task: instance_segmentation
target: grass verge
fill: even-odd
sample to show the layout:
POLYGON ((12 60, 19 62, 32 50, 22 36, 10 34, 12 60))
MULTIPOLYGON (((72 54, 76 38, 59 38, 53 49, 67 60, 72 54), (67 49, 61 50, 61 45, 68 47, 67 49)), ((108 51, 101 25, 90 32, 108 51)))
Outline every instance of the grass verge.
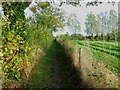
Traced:
POLYGON ((30 78, 28 82, 27 88, 46 88, 50 87, 52 82, 51 81, 52 70, 51 72, 52 65, 51 67, 52 60, 53 50, 53 44, 55 43, 51 44, 52 45, 48 48, 50 49, 47 49, 44 56, 42 56, 42 57, 39 61, 39 62, 35 67, 32 73, 31 74, 30 78))

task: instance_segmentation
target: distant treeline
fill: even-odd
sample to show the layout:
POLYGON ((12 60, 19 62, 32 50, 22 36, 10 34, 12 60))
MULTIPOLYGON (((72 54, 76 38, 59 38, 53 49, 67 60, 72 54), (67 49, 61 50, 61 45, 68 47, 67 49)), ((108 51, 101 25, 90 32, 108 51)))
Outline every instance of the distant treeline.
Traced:
MULTIPOLYGON (((81 34, 71 34, 73 35, 66 34, 58 36, 57 35, 57 39, 59 37, 66 39, 75 40, 97 40, 95 41, 99 40, 97 41, 102 40, 111 41, 115 41, 115 37, 111 34, 113 33, 106 33, 108 34, 103 37, 99 36, 100 35, 90 36, 84 36, 81 34)), ((118 42, 120 40, 119 36, 117 39, 118 42)))
POLYGON ((119 23, 118 16, 117 12, 113 10, 111 10, 108 12, 109 11, 103 12, 99 13, 101 14, 96 15, 95 16, 92 12, 87 15, 85 25, 86 25, 86 29, 85 32, 86 32, 88 37, 86 37, 90 39, 92 38, 98 40, 104 40, 102 39, 107 40, 115 40, 117 41, 119 39, 118 34, 118 27, 119 23))

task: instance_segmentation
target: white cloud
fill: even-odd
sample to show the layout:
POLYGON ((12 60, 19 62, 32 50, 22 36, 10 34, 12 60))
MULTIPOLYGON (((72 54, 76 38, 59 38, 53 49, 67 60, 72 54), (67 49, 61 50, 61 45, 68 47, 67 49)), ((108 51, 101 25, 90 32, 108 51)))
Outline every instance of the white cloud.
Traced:
MULTIPOLYGON (((85 31, 85 26, 84 21, 85 23, 86 15, 90 12, 92 12, 94 14, 101 14, 99 13, 112 10, 116 10, 114 11, 118 12, 118 3, 115 3, 114 7, 112 4, 107 3, 104 1, 105 2, 97 6, 92 6, 86 7, 86 2, 81 2, 81 5, 83 6, 77 6, 75 7, 71 5, 63 4, 63 6, 61 7, 66 13, 66 14, 70 15, 71 13, 75 13, 79 20, 81 24, 81 31, 82 29, 81 33, 85 35, 84 29, 85 31)), ((64 30, 60 31, 54 33, 53 31, 53 33, 57 35, 58 34, 64 34, 68 32, 71 34, 72 33, 72 29, 71 31, 68 27, 65 27, 64 30)), ((33 14, 28 10, 30 9, 26 9, 25 11, 28 15, 28 16, 33 14)), ((59 3, 58 0, 48 0, 51 1, 55 1, 56 5, 54 6, 58 5, 59 7, 59 3)), ((34 5, 35 5, 35 0, 31 3, 30 7, 34 5)), ((47 0, 40 0, 43 1, 49 1, 47 0)), ((82 1, 86 1, 87 0, 82 0, 82 1)), ((61 1, 65 1, 67 0, 63 0, 61 1)), ((120 1, 120 0, 116 0, 116 1, 120 1)), ((89 1, 91 0, 88 0, 89 1)))
POLYGON ((80 3, 82 4, 81 8, 80 6, 75 7, 71 5, 66 5, 66 4, 62 6, 62 8, 66 13, 66 14, 70 15, 71 13, 75 13, 79 20, 81 24, 81 31, 82 29, 81 33, 85 35, 85 32, 82 30, 85 30, 85 25, 84 22, 85 24, 86 15, 90 12, 91 12, 96 15, 97 14, 101 14, 99 13, 112 10, 116 10, 114 11, 118 12, 118 3, 115 3, 114 7, 112 4, 111 4, 104 2, 103 4, 96 6, 94 6, 86 7, 86 3, 84 2, 80 3))

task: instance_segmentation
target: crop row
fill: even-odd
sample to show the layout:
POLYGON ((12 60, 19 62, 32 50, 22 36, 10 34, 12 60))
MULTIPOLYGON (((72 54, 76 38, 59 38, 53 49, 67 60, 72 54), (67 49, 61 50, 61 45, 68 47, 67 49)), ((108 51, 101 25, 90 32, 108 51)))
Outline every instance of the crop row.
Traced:
POLYGON ((89 47, 99 51, 112 55, 117 56, 115 57, 120 57, 120 54, 118 52, 105 49, 104 49, 100 47, 91 46, 89 47))
POLYGON ((107 43, 101 42, 94 42, 97 44, 105 45, 111 47, 118 48, 118 44, 114 44, 116 45, 106 42, 107 43))
POLYGON ((120 51, 120 49, 118 47, 110 46, 103 44, 94 43, 90 43, 90 45, 99 47, 107 49, 116 51, 120 51))
POLYGON ((94 46, 90 44, 87 45, 85 42, 78 42, 80 45, 87 46, 89 45, 90 48, 103 52, 108 54, 113 55, 117 57, 120 57, 120 56, 119 52, 108 49, 106 49, 99 47, 94 46))

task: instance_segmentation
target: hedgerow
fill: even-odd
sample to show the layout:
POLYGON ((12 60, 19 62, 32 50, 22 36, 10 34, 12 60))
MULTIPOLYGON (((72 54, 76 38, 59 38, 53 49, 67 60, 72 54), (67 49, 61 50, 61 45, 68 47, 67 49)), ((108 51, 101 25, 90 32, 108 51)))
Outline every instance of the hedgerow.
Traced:
MULTIPOLYGON (((35 57, 37 56, 30 56, 30 54, 38 50, 39 49, 43 50, 44 53, 49 47, 52 42, 53 39, 52 32, 51 28, 48 27, 48 25, 44 24, 41 25, 41 22, 33 23, 28 23, 31 21, 26 19, 24 13, 24 9, 29 6, 30 3, 18 2, 4 2, 2 5, 3 9, 4 7, 4 12, 5 18, 2 23, 3 23, 2 28, 2 50, 3 58, 2 56, 3 63, 2 67, 3 73, 3 78, 6 79, 15 80, 19 81, 23 79, 28 78, 30 73, 29 71, 30 67, 33 63, 31 59, 31 57, 37 58, 35 57)), ((46 16, 44 15, 41 17, 45 18, 46 16)), ((50 23, 52 22, 47 22, 50 23)))
POLYGON ((3 58, 2 56, 3 63, 2 67, 3 73, 3 77, 6 78, 11 79, 20 80, 20 79, 22 76, 22 72, 25 72, 25 68, 27 67, 28 63, 28 54, 29 54, 28 52, 30 48, 28 46, 28 42, 26 41, 26 37, 27 33, 26 35, 25 21, 24 10, 26 6, 28 6, 29 3, 17 2, 16 3, 12 2, 5 2, 1 4, 4 9, 4 13, 5 17, 4 24, 2 26, 2 48, 3 58))

